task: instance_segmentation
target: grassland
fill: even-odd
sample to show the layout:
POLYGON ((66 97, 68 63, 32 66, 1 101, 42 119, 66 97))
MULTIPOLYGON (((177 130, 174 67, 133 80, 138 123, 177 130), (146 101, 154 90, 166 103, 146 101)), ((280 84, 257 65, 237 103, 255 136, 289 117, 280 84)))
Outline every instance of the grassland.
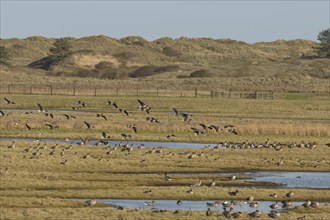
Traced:
MULTIPOLYGON (((252 100, 199 97, 105 96, 54 96, 1 94, 1 101, 5 97, 17 104, 1 104, 1 108, 5 114, 0 120, 1 137, 62 138, 76 138, 101 139, 101 135, 104 130, 112 139, 121 139, 121 133, 131 134, 133 140, 178 141, 210 143, 229 142, 242 143, 246 141, 250 143, 265 143, 266 139, 283 147, 278 151, 273 148, 243 149, 183 149, 135 148, 128 150, 111 146, 90 146, 62 143, 51 143, 16 141, 14 147, 11 141, 0 141, 1 158, 0 219, 104 219, 225 219, 221 212, 214 212, 211 217, 207 217, 204 211, 180 211, 177 215, 170 211, 160 213, 149 210, 140 210, 130 209, 118 210, 102 203, 89 208, 81 201, 71 199, 104 198, 198 200, 230 200, 234 198, 228 192, 239 189, 239 193, 234 200, 244 200, 251 195, 257 200, 277 200, 268 195, 275 192, 281 199, 290 189, 296 193, 290 200, 297 201, 311 200, 329 202, 330 196, 328 189, 273 188, 272 183, 253 183, 246 180, 247 176, 240 176, 235 180, 230 180, 225 176, 195 174, 199 173, 254 171, 330 171, 330 148, 324 145, 329 142, 329 113, 330 109, 328 97, 296 96, 281 93, 275 100, 252 100), (238 135, 222 131, 217 133, 209 131, 204 135, 194 135, 191 131, 191 127, 200 127, 200 123, 221 125, 232 124, 237 128, 238 135), (78 107, 78 101, 86 102, 86 106, 70 112, 52 112, 53 118, 37 111, 39 102, 45 110, 70 110, 73 106, 78 107), (190 123, 183 122, 181 116, 175 116, 172 108, 192 113, 190 123), (301 143, 317 143, 314 149, 295 147, 289 149, 288 144, 292 142, 301 143), (143 111, 139 111, 137 99, 141 99, 151 107, 150 115, 143 111), (129 116, 119 112, 115 107, 108 105, 106 101, 115 101, 119 107, 128 111, 129 116), (199 177, 203 186, 193 188, 193 194, 187 193, 191 185, 198 182, 199 177), (161 123, 148 123, 145 118, 149 116, 157 118, 161 123), (164 172, 168 172, 174 181, 164 181, 164 172), (128 124, 135 124, 138 132, 134 133, 128 124), (97 113, 103 113, 108 120, 95 116, 97 113), (59 126, 54 129, 47 128, 46 123, 59 126), (88 122, 94 127, 87 130, 84 121, 88 122), (66 114, 76 117, 68 119, 62 114, 66 114), (176 136, 168 140, 167 134, 173 134, 176 136), (216 187, 208 187, 214 179, 216 187), (32 130, 27 130, 25 124, 31 126, 32 130), (8 108, 23 109, 16 111, 8 108), (151 189, 151 193, 144 192, 151 189)), ((295 219, 306 215, 308 219, 328 219, 330 212, 328 205, 316 209, 299 207, 282 213, 280 219, 295 219)), ((267 214, 263 213, 262 217, 267 219, 267 214)))

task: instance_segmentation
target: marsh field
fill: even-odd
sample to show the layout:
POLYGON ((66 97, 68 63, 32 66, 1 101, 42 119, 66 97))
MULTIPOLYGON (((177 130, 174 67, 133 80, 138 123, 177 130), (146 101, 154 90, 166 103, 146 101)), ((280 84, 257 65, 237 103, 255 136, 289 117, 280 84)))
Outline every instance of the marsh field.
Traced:
MULTIPOLYGON (((252 177, 245 174, 251 172, 304 172, 313 173, 324 172, 330 174, 330 128, 329 121, 330 113, 329 96, 323 96, 288 93, 277 93, 272 100, 218 98, 205 97, 169 97, 121 95, 104 96, 31 95, 9 94, 1 93, 0 142, 1 156, 0 219, 224 219, 228 218, 249 219, 330 219, 330 186, 322 187, 311 185, 300 187, 262 181, 251 181, 252 177), (101 199, 117 199, 155 201, 164 200, 183 201, 205 201, 205 209, 182 209, 179 203, 176 210, 169 210, 142 203, 138 208, 126 207, 101 201, 101 199), (279 207, 279 212, 257 212, 257 206, 251 211, 242 211, 234 206, 227 206, 230 201, 251 205, 255 201, 269 201, 281 203, 291 202, 300 202, 298 206, 279 207), (202 147, 194 148, 161 147, 161 142, 178 143, 200 143, 202 147), (133 145, 132 141, 155 143, 155 146, 133 145), (214 207, 206 203, 218 201, 214 207), (306 201, 311 201, 314 205, 304 205, 306 201), (109 142, 116 141, 116 145, 109 142), (90 203, 95 199, 96 203, 90 203)), ((300 176, 294 176, 302 181, 306 181, 300 176)))

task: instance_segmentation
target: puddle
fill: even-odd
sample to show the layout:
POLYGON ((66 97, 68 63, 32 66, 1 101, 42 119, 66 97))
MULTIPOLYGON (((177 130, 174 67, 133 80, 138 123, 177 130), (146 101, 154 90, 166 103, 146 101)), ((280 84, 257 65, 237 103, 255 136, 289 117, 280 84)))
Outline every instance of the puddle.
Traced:
MULTIPOLYGON (((150 203, 153 200, 140 200, 118 199, 97 199, 97 202, 101 202, 107 204, 109 204, 126 208, 139 208, 137 209, 153 208, 167 210, 205 210, 210 207, 213 210, 223 210, 223 205, 221 204, 215 207, 211 207, 206 204, 208 203, 213 203, 216 201, 204 200, 206 201, 182 200, 182 205, 177 205, 177 200, 154 200, 154 206, 148 206, 144 205, 145 201, 150 203)), ((233 207, 234 211, 248 212, 252 212, 258 209, 260 211, 265 212, 269 212, 272 210, 269 206, 275 203, 274 201, 256 201, 259 205, 256 207, 252 207, 248 204, 241 201, 234 201, 233 207)), ((292 202, 292 207, 299 206, 305 202, 292 202)), ((281 202, 278 203, 279 206, 277 210, 282 212, 284 209, 281 202)), ((222 199, 221 203, 225 202, 230 204, 230 201, 223 201, 222 199)))

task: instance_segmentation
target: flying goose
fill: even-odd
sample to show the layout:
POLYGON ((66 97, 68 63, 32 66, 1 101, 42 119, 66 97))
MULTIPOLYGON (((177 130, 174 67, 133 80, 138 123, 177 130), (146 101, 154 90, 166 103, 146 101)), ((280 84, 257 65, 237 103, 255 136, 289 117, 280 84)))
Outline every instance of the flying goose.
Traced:
POLYGON ((39 108, 38 112, 45 112, 45 111, 42 106, 38 103, 37 104, 39 108))
POLYGON ((51 129, 58 128, 60 127, 58 125, 46 124, 45 125, 51 129))
POLYGON ((106 116, 102 113, 97 113, 96 115, 97 117, 101 117, 105 120, 107 120, 106 116))
POLYGON ((5 97, 4 96, 4 100, 6 101, 6 104, 16 104, 16 103, 12 101, 5 97))
POLYGON ((95 127, 91 126, 91 124, 85 121, 84 122, 85 126, 86 124, 86 129, 94 128, 95 127))
POLYGON ((33 128, 26 123, 25 125, 28 130, 31 130, 33 128))
POLYGON ((139 99, 138 100, 138 101, 140 105, 139 107, 140 111, 146 111, 148 115, 150 113, 150 109, 151 109, 149 106, 139 99))

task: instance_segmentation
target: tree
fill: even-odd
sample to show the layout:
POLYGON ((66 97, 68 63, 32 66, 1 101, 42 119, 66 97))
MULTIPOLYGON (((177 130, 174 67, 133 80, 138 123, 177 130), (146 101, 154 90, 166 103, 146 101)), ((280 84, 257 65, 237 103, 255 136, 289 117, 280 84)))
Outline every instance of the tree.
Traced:
POLYGON ((57 63, 63 60, 72 54, 72 47, 71 43, 68 38, 59 38, 61 39, 56 39, 49 51, 50 51, 50 57, 53 61, 53 65, 55 63, 57 63))
POLYGON ((7 62, 9 59, 9 55, 7 50, 4 46, 0 46, 0 64, 6 64, 7 66, 8 62, 7 62))
POLYGON ((316 51, 320 57, 330 57, 330 30, 329 28, 320 32, 319 33, 317 38, 320 42, 320 47, 316 48, 316 51))

